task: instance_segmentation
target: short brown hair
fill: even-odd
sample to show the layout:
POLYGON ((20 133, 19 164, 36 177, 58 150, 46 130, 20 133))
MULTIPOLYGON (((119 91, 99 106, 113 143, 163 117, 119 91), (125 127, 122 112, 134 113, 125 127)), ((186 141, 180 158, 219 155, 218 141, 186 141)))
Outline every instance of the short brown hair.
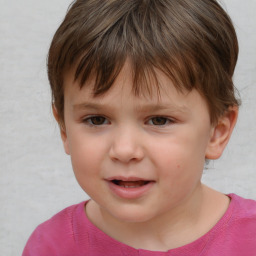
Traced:
POLYGON ((127 59, 131 60, 134 77, 133 90, 137 94, 146 89, 150 92, 151 86, 159 87, 156 77, 156 69, 161 70, 171 79, 178 90, 191 90, 195 88, 206 100, 208 104, 212 123, 216 122, 223 113, 229 106, 239 105, 239 101, 235 95, 235 89, 232 79, 238 55, 238 43, 235 31, 230 18, 216 0, 115 0, 78 0, 73 2, 68 11, 64 20, 54 35, 49 51, 48 60, 48 75, 52 91, 52 99, 59 114, 61 121, 64 121, 64 105, 63 78, 65 71, 72 67, 76 68, 74 80, 79 79, 81 88, 89 78, 94 77, 95 81, 94 91, 95 95, 103 94, 111 87, 127 59), (155 81, 153 83, 149 81, 152 77, 155 81))

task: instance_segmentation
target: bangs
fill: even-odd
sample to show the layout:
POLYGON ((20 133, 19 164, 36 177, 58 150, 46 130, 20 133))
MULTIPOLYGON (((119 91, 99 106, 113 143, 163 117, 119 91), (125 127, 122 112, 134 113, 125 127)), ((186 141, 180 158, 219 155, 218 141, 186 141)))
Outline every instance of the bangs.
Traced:
POLYGON ((133 92, 137 95, 143 93, 147 93, 151 94, 152 91, 159 90, 160 85, 155 70, 159 70, 171 79, 176 88, 179 90, 185 89, 190 90, 195 87, 196 79, 196 72, 194 62, 190 56, 189 51, 179 43, 173 34, 170 41, 170 35, 175 29, 175 22, 169 22, 173 27, 167 26, 166 22, 161 18, 164 15, 157 15, 156 9, 159 13, 166 7, 162 5, 155 5, 153 0, 152 5, 134 4, 133 8, 129 8, 130 11, 126 13, 120 13, 120 18, 116 17, 116 22, 108 26, 99 28, 97 27, 98 21, 95 22, 90 29, 94 28, 95 35, 90 33, 93 40, 89 40, 84 35, 89 34, 89 27, 82 35, 79 39, 79 49, 69 53, 70 58, 68 60, 71 66, 77 62, 75 75, 74 79, 79 81, 81 89, 89 79, 95 80, 94 89, 94 94, 97 95, 103 94, 109 90, 115 81, 127 59, 131 65, 133 73, 133 92))

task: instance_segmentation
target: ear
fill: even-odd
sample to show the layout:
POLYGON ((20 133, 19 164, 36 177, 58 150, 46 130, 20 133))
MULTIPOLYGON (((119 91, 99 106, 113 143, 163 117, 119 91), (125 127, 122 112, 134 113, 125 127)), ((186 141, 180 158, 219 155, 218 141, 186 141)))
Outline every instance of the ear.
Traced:
POLYGON ((52 104, 52 108, 53 114, 55 119, 59 125, 61 137, 63 143, 64 149, 66 153, 67 154, 69 155, 70 154, 69 150, 69 146, 67 136, 66 130, 65 126, 64 121, 61 120, 57 110, 54 104, 52 104))
POLYGON ((236 123, 238 115, 238 108, 239 107, 235 106, 234 107, 230 107, 219 119, 217 125, 213 126, 212 128, 212 132, 210 140, 206 151, 206 155, 205 158, 208 159, 218 159, 222 154, 231 136, 231 135, 236 123))

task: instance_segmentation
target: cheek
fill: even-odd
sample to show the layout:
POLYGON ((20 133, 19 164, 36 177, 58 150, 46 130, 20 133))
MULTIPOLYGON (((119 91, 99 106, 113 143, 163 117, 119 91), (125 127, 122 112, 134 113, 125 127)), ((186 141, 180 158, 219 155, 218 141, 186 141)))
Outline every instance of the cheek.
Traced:
POLYGON ((202 142, 195 137, 186 137, 188 136, 178 137, 156 143, 153 151, 151 155, 154 157, 156 165, 162 170, 162 174, 166 176, 172 176, 173 180, 182 179, 187 179, 199 172, 199 173, 203 170, 205 158, 205 153, 204 151, 206 143, 202 142))
POLYGON ((91 173, 96 173, 104 159, 106 155, 106 147, 103 142, 102 144, 102 140, 99 136, 96 140, 94 136, 93 140, 90 136, 85 136, 76 134, 72 134, 73 136, 71 137, 69 145, 70 145, 70 151, 71 159, 73 167, 75 173, 80 173, 80 175, 88 175, 91 173))
POLYGON ((100 177, 101 168, 99 152, 96 147, 93 146, 86 143, 86 145, 78 145, 74 148, 73 146, 71 153, 71 160, 74 174, 78 183, 83 190, 91 197, 91 193, 89 192, 94 191, 94 189, 99 185, 96 183, 97 179, 95 179, 100 177))
POLYGON ((178 203, 183 197, 191 193, 197 186, 200 183, 204 165, 204 160, 200 157, 196 157, 194 153, 190 151, 184 151, 178 147, 176 147, 174 152, 172 153, 159 154, 159 157, 165 159, 158 168, 161 169, 161 173, 159 173, 159 184, 163 191, 163 195, 168 195, 170 201, 178 203))

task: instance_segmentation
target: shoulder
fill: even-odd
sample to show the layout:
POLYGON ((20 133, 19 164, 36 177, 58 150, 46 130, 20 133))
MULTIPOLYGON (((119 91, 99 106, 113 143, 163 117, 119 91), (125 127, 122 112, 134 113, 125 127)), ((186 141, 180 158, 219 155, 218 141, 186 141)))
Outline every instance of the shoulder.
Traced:
POLYGON ((251 199, 246 199, 234 194, 230 194, 232 210, 233 214, 233 220, 236 221, 250 219, 253 221, 256 221, 256 201, 251 199))
POLYGON ((232 204, 231 202, 232 213, 229 224, 230 230, 233 232, 230 234, 236 234, 240 241, 252 241, 252 238, 255 246, 255 252, 256 250, 256 202, 255 200, 247 199, 241 197, 234 194, 230 195, 232 204))
POLYGON ((61 211, 48 220, 38 226, 32 234, 29 239, 24 249, 23 256, 30 256, 67 255, 67 249, 76 250, 76 228, 75 226, 77 221, 73 221, 81 216, 83 212, 85 202, 70 206, 61 211))
POLYGON ((212 241, 213 254, 208 255, 234 255, 232 256, 241 255, 254 256, 256 251, 256 201, 250 199, 246 199, 241 197, 234 194, 230 194, 231 202, 229 208, 224 216, 221 221, 220 220, 221 225, 217 225, 215 232, 215 237, 212 241), (214 253, 219 252, 216 254, 214 253))

